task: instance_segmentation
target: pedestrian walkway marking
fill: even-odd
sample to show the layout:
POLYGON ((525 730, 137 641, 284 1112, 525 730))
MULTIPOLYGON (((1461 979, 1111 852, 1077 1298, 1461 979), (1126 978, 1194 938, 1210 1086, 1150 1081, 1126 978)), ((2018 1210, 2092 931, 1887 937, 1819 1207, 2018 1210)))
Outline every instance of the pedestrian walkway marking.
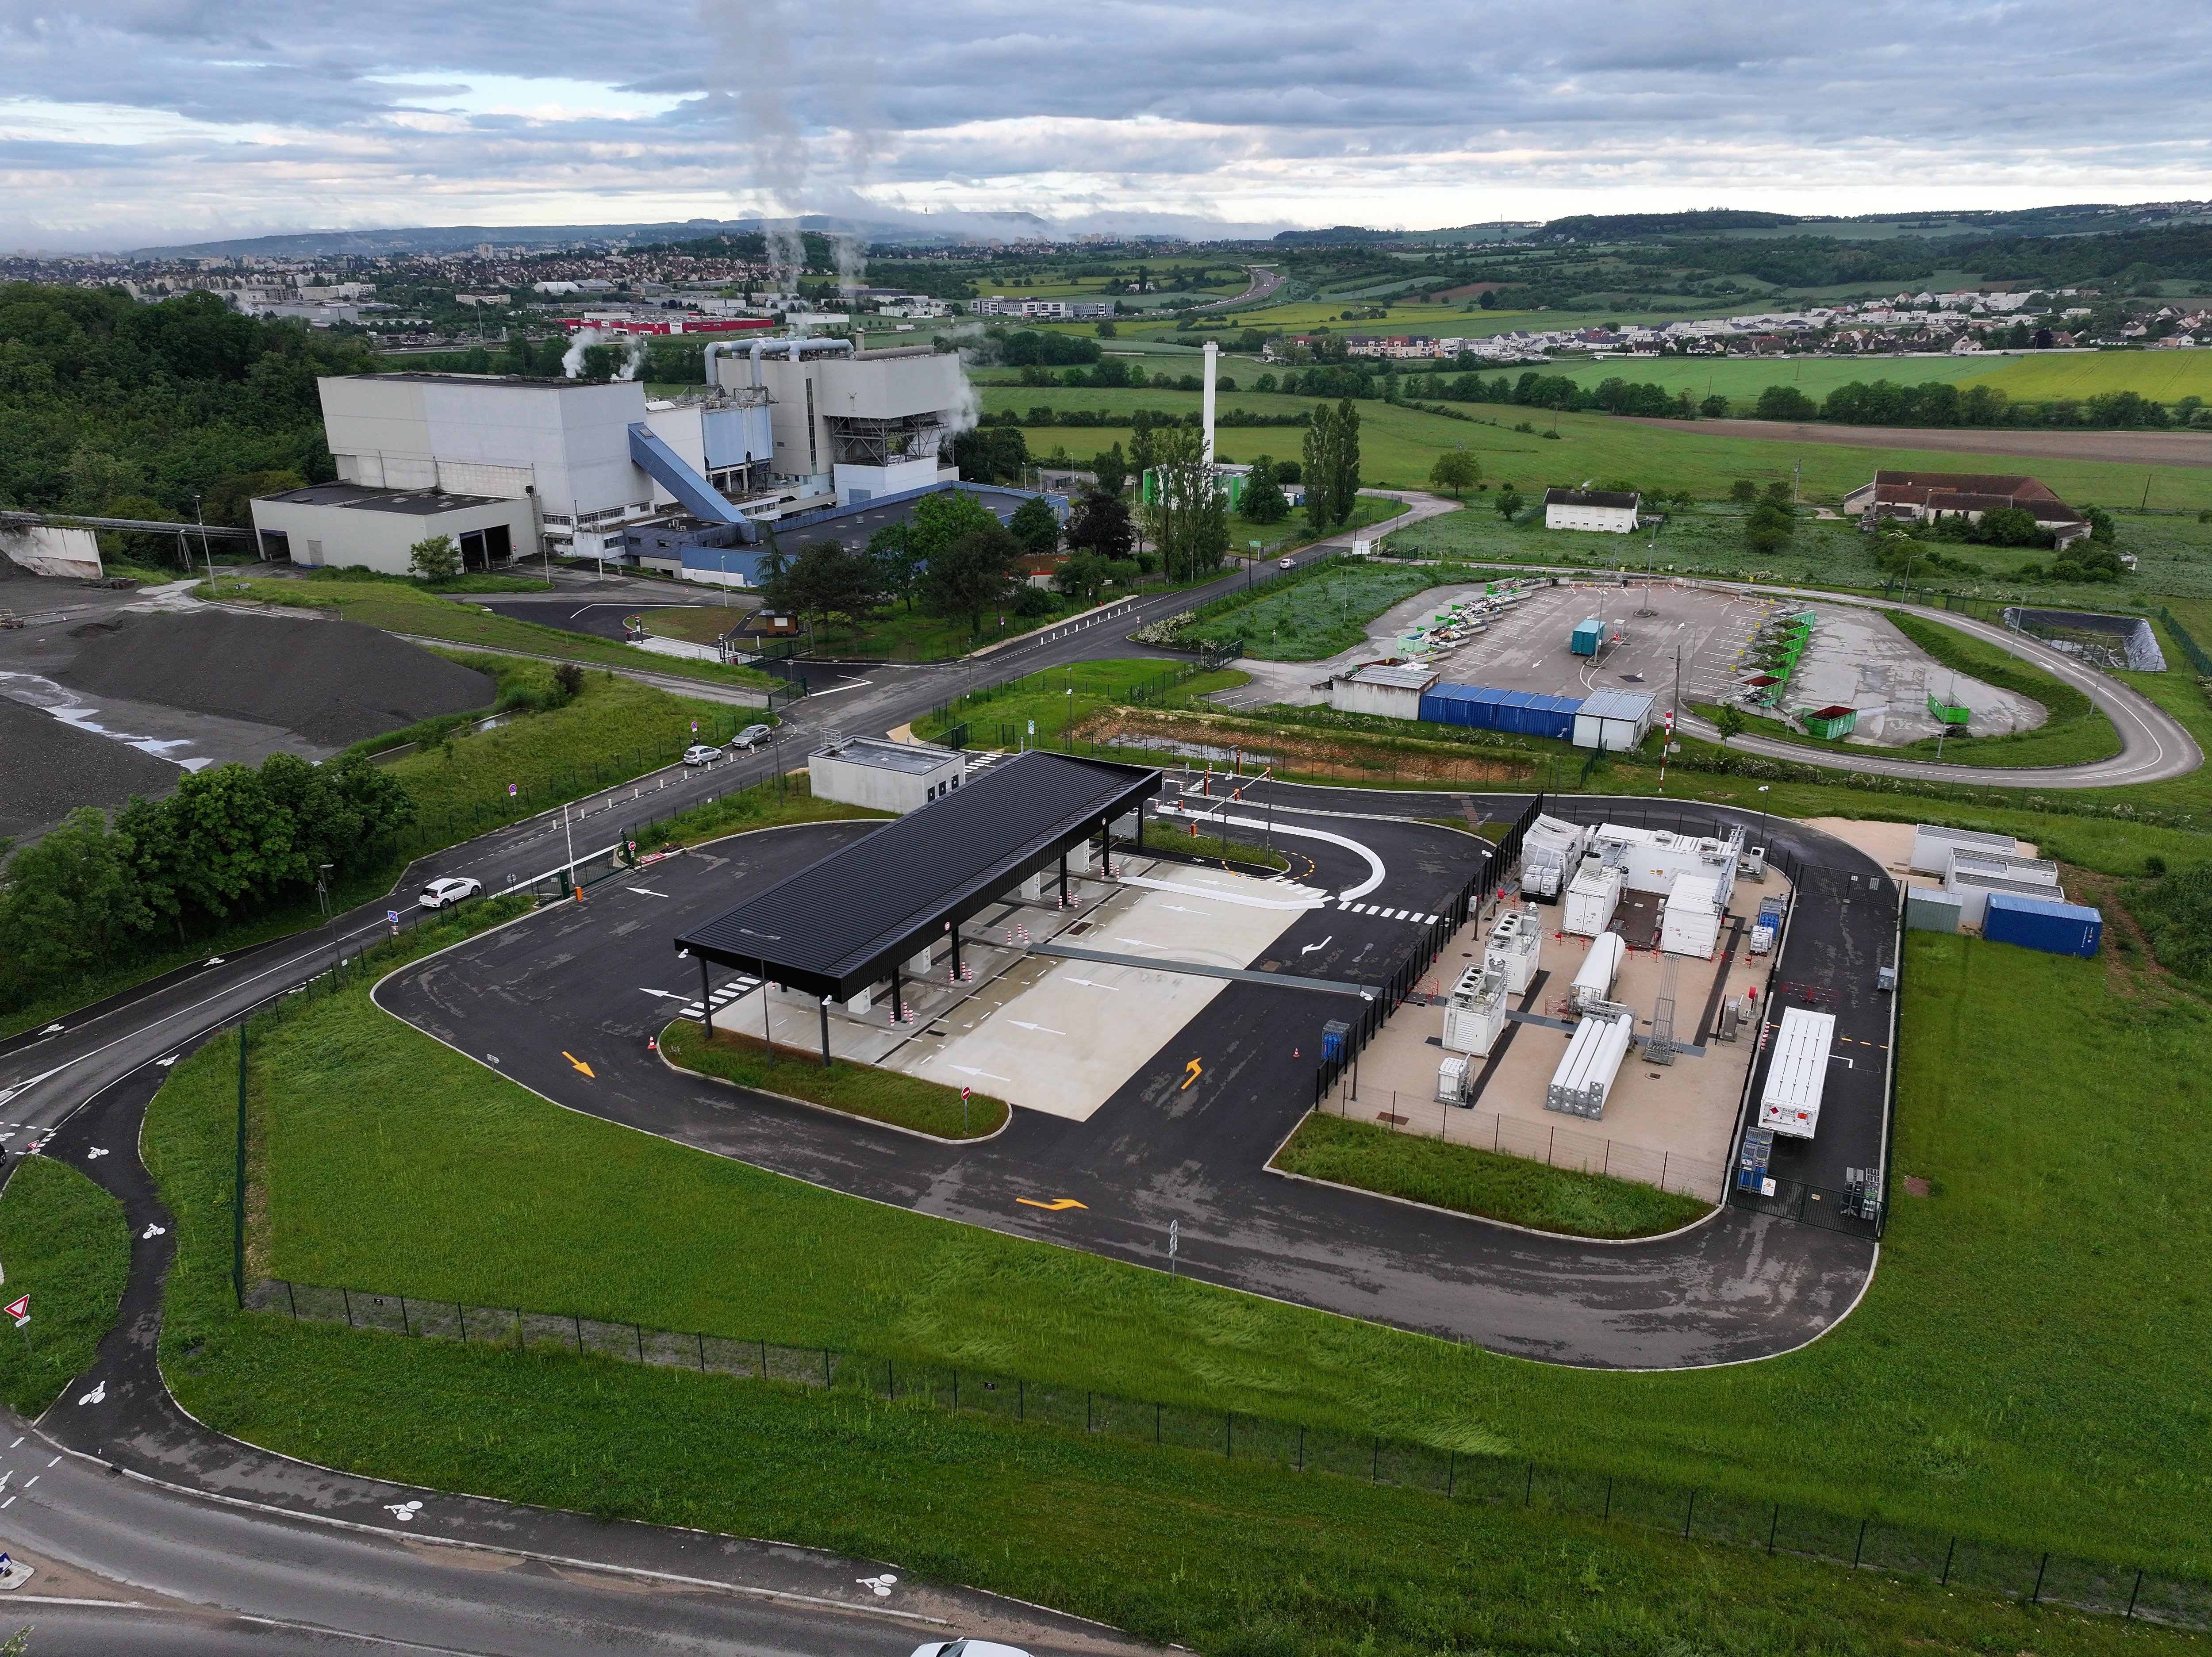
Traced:
POLYGON ((1061 1198, 1048 1202, 1023 1198, 1015 1200, 1019 1204, 1056 1212, 1072 1209, 1086 1209, 1087 1205, 1075 1199, 1061 1198))
POLYGON ((588 1064, 577 1059, 572 1054, 563 1050, 562 1056, 569 1060, 574 1069, 592 1079, 596 1079, 594 1073, 588 1064))
POLYGON ((1203 1073, 1200 1061, 1197 1059, 1194 1059, 1187 1064, 1187 1078, 1178 1090, 1187 1090, 1203 1073))

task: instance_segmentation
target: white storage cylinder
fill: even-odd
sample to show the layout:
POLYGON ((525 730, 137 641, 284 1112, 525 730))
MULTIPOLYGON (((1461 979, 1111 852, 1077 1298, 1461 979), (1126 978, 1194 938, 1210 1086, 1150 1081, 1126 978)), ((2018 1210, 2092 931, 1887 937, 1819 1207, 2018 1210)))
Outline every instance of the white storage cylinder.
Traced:
POLYGON ((1583 964, 1571 983, 1570 1005, 1577 1010, 1610 1000, 1626 947, 1621 935, 1607 931, 1595 938, 1583 964))

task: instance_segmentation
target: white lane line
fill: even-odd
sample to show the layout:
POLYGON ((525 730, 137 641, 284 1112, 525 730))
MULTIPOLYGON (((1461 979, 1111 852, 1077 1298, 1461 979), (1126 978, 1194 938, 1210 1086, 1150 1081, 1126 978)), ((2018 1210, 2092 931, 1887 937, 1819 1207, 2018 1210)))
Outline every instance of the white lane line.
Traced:
POLYGON ((812 692, 811 695, 816 698, 840 693, 843 691, 866 687, 873 683, 872 680, 862 680, 848 684, 833 687, 828 689, 812 692))

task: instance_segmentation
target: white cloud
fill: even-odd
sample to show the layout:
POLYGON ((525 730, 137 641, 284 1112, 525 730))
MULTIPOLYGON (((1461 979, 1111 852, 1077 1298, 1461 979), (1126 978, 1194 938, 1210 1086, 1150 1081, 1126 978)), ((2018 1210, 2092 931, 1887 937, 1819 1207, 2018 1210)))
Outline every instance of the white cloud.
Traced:
POLYGON ((1054 9, 960 0, 917 9, 856 0, 701 0, 700 9, 612 13, 583 0, 389 1, 371 11, 317 0, 276 15, 204 1, 83 0, 67 9, 0 11, 0 245, 112 245, 313 225, 582 222, 780 210, 1030 210, 1057 221, 1429 225, 1711 204, 1833 212, 2210 195, 2195 80, 2212 39, 2212 13, 2116 0, 2088 20, 2056 0, 1873 0, 1859 5, 1613 0, 1412 0, 1358 14, 1305 0, 1259 6, 1112 0, 1054 9))

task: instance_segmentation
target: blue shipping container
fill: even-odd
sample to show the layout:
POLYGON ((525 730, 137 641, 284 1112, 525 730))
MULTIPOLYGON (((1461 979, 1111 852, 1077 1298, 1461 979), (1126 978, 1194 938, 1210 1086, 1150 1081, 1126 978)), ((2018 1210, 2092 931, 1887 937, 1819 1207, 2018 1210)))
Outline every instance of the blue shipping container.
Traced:
POLYGON ((1473 686, 1441 684, 1421 695, 1419 718, 1425 721, 1571 741, 1575 713, 1583 706, 1580 700, 1473 686))
POLYGON ((2045 952, 2093 957, 2099 953, 2103 920, 2100 911, 2092 907, 1993 891, 1989 896, 1983 935, 1989 941, 2003 942, 2045 952))

